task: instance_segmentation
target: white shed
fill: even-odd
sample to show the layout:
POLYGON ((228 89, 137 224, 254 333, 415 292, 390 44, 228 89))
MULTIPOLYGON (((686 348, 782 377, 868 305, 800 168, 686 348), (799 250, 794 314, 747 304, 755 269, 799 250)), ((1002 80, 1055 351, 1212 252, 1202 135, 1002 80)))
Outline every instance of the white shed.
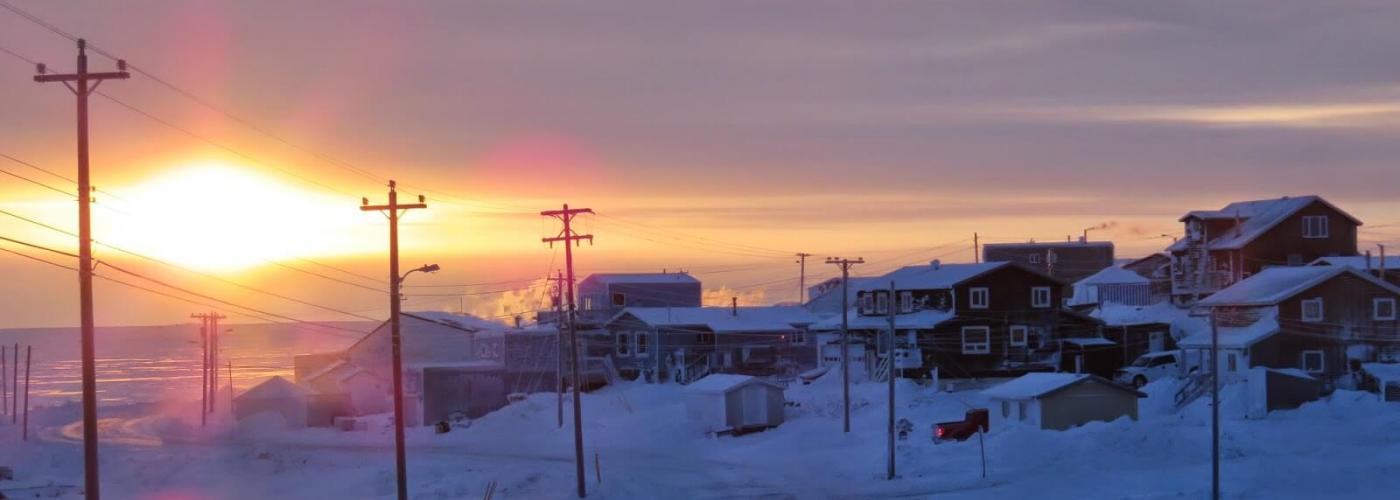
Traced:
POLYGON ((281 416, 287 428, 301 428, 307 425, 307 398, 309 390, 279 376, 274 376, 236 396, 233 401, 233 411, 235 418, 240 420, 262 413, 273 413, 281 416))
POLYGON ((784 387, 752 376, 729 374, 711 374, 685 387, 687 416, 692 420, 700 424, 704 431, 709 433, 769 428, 780 425, 784 419, 784 387))

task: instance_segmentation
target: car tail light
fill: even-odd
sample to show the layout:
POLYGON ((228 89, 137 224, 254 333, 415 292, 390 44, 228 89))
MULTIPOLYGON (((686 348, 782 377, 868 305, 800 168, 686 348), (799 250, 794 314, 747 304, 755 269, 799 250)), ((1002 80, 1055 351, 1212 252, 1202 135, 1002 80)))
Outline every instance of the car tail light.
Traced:
POLYGON ((942 438, 945 434, 945 429, 942 427, 937 427, 935 431, 935 437, 940 438, 942 438))

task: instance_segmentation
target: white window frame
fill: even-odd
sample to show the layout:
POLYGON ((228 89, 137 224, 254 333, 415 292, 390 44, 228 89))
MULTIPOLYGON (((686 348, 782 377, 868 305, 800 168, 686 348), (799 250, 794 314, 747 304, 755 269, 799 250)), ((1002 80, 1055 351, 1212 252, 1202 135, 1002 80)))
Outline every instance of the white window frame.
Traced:
POLYGON ((877 293, 875 296, 875 314, 880 315, 888 314, 890 305, 888 293, 877 293))
POLYGON ((961 330, 961 352, 964 354, 990 354, 991 350, 991 342, 990 327, 986 326, 964 326, 961 330), (981 339, 979 342, 969 342, 969 332, 980 331, 981 339))
POLYGON ((620 357, 630 357, 632 356, 631 352, 632 336, 629 332, 621 332, 617 334, 614 343, 615 354, 620 357))
POLYGON ((974 287, 969 289, 969 309, 986 309, 989 307, 990 297, 990 291, 988 287, 974 287), (978 298, 980 294, 981 299, 979 302, 978 298))
POLYGON ((1326 360, 1325 351, 1321 350, 1305 350, 1300 353, 1300 369, 1307 373, 1326 373, 1326 360), (1309 370, 1307 359, 1309 355, 1316 355, 1318 360, 1318 370, 1309 370))
POLYGON ((790 337, 790 343, 793 345, 807 345, 806 331, 799 330, 792 333, 790 337))
POLYGON ((633 338, 633 351, 634 357, 638 357, 643 358, 650 357, 651 352, 650 337, 648 332, 635 332, 633 338))
POLYGON ((1397 320, 1396 299, 1388 297, 1373 298, 1373 320, 1397 320), (1380 314, 1382 305, 1386 305, 1389 309, 1389 314, 1385 315, 1380 314))
POLYGON ((1053 295, 1051 287, 1041 286, 1031 287, 1031 297, 1032 307, 1037 308, 1050 308, 1053 300, 1053 295), (1043 292, 1043 301, 1040 295, 1043 292))
POLYGON ((867 293, 861 294, 858 300, 858 306, 861 313, 866 314, 873 314, 874 308, 872 293, 868 292, 867 293))
POLYGON ((1300 304, 1300 311, 1301 321, 1308 322, 1321 322, 1325 317, 1325 304, 1322 297, 1302 300, 1300 304), (1309 306, 1315 304, 1317 315, 1309 315, 1309 306))
POLYGON ((1315 239, 1328 238, 1330 233, 1329 229, 1329 218, 1325 215, 1306 215, 1302 217, 1302 237, 1310 239, 1315 239))
POLYGON ((1034 265, 1035 264, 1041 264, 1041 255, 1038 253, 1033 253, 1028 256, 1029 263, 1034 265))
POLYGON ((1009 335, 1008 344, 1013 347, 1024 347, 1028 345, 1028 341, 1030 330, 1028 326, 1024 325, 1011 325, 1009 331, 1009 335), (1020 341, 1017 340, 1017 334, 1018 330, 1020 334, 1020 341))
POLYGON ((913 293, 910 291, 904 291, 899 293, 899 313, 908 313, 913 312, 914 306, 913 293))

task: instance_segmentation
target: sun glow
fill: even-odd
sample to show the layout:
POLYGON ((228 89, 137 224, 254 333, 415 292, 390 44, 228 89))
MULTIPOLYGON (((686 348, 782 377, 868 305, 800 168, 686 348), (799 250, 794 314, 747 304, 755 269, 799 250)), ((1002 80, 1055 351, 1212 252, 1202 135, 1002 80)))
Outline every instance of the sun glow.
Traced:
POLYGON ((356 209, 355 201, 299 189, 252 170, 219 163, 206 163, 179 168, 125 189, 113 189, 114 195, 101 199, 111 210, 96 212, 97 239, 123 248, 204 271, 230 272, 246 269, 270 261, 299 257, 345 255, 365 246, 358 244, 366 235, 363 229, 367 216, 356 209))

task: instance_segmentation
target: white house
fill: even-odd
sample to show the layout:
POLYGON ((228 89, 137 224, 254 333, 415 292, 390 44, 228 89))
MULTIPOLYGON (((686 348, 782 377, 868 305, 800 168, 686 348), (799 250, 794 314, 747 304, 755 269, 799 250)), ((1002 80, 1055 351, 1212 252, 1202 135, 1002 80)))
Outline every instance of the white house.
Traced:
POLYGON ((710 433, 768 428, 780 425, 784 420, 784 387, 752 376, 731 374, 711 374, 686 386, 684 390, 687 417, 699 425, 704 432, 710 433))
POLYGON ((1095 375, 1062 373, 1030 373, 981 392, 992 400, 991 417, 993 428, 1011 425, 1027 425, 1048 430, 1063 430, 1094 421, 1113 421, 1126 415, 1136 421, 1138 414, 1138 399, 1147 395, 1095 375))

